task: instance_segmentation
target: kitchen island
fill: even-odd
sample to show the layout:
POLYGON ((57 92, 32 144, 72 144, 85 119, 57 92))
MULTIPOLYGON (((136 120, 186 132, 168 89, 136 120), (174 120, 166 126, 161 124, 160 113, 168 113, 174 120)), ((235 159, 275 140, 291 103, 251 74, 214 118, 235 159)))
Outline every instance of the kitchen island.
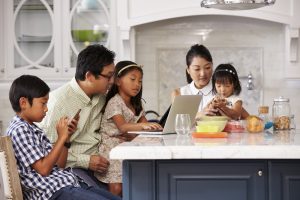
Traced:
POLYGON ((300 200, 300 130, 296 131, 282 131, 275 133, 269 131, 262 133, 253 134, 247 133, 233 133, 229 134, 228 138, 192 138, 188 136, 167 135, 159 137, 151 137, 139 136, 131 142, 126 142, 112 149, 110 155, 111 159, 123 159, 123 199, 134 200, 140 199, 147 200, 162 200, 171 199, 181 200, 192 199, 215 200, 281 200, 285 199, 294 200, 300 200))

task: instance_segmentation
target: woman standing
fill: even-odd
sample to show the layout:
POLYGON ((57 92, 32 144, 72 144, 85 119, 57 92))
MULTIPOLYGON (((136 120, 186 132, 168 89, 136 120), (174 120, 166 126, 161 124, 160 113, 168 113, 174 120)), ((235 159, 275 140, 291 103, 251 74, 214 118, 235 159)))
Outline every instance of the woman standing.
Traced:
POLYGON ((212 76, 213 70, 213 62, 212 57, 208 49, 203 45, 196 44, 191 47, 187 53, 186 58, 186 66, 187 64, 186 72, 186 76, 188 84, 182 87, 175 89, 172 93, 172 102, 176 96, 181 95, 201 95, 202 99, 198 111, 200 112, 204 112, 208 115, 209 110, 204 111, 205 106, 210 102, 213 97, 212 90, 212 85, 210 82, 212 76))

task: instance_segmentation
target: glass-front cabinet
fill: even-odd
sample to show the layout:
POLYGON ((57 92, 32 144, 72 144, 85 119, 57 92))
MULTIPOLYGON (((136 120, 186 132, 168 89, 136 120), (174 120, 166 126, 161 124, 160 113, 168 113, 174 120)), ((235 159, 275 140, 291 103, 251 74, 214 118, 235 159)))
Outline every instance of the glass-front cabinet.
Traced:
POLYGON ((73 76, 75 72, 76 62, 78 53, 88 45, 98 43, 109 47, 110 25, 110 0, 10 0, 1 2, 0 7, 3 12, 1 18, 4 19, 0 24, 0 30, 3 29, 4 35, 2 41, 0 38, 0 49, 2 44, 2 50, 4 54, 3 63, 0 70, 0 78, 5 79, 10 79, 18 76, 22 74, 31 74, 39 76, 43 78, 56 79, 73 76))
POLYGON ((79 52, 88 45, 98 43, 107 46, 109 45, 109 31, 110 23, 109 0, 80 0, 82 1, 75 0, 71 0, 70 13, 72 42, 70 43, 71 59, 71 67, 75 67, 78 53, 79 52))

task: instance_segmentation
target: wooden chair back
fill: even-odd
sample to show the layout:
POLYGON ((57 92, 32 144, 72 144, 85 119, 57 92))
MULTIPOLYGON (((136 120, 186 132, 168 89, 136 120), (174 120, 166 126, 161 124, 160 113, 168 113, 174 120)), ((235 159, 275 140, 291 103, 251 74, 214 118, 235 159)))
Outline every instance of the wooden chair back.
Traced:
POLYGON ((17 168, 16 160, 15 158, 11 140, 9 136, 0 136, 0 163, 2 178, 3 182, 5 198, 7 199, 18 200, 23 200, 22 190, 21 187, 20 180, 17 168))

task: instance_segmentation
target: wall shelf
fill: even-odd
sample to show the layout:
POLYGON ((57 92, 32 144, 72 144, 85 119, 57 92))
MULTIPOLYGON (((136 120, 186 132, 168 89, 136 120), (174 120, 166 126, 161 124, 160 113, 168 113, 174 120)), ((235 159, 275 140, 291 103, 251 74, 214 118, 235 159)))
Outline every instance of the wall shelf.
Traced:
MULTIPOLYGON (((23 5, 21 9, 24 10, 46 10, 46 7, 42 4, 40 0, 27 0, 24 5, 23 5)), ((53 8, 53 0, 46 0, 47 4, 51 7, 52 10, 53 8)), ((14 11, 19 4, 20 4, 21 0, 19 0, 14 2, 14 11)))
MULTIPOLYGON (((27 11, 30 10, 28 11, 32 10, 36 11, 37 10, 47 10, 45 6, 43 5, 23 5, 21 9, 21 11, 25 11, 25 10, 27 11)), ((53 5, 48 5, 52 8, 50 9, 53 9, 53 5)), ((15 10, 17 6, 14 6, 14 8, 15 10)))
POLYGON ((47 36, 41 36, 25 35, 21 35, 23 36, 19 36, 17 41, 20 42, 50 42, 52 38, 52 36, 51 35, 47 36))

